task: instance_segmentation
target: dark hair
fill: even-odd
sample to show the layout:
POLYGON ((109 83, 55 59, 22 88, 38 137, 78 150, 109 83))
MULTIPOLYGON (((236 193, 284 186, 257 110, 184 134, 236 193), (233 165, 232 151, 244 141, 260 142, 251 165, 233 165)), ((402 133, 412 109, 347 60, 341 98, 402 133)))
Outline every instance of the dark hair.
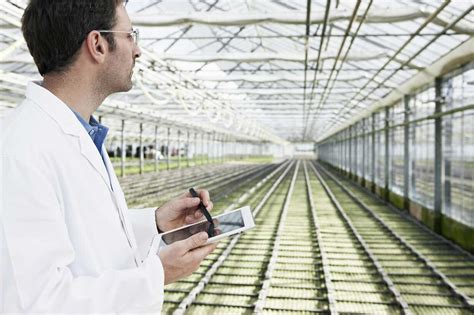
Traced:
MULTIPOLYGON (((24 12, 22 19, 22 32, 30 52, 41 75, 53 72, 61 72, 67 69, 77 58, 77 53, 88 34, 93 30, 103 29, 108 30, 114 27, 116 23, 116 8, 124 0, 31 0, 24 12)), ((115 48, 115 41, 111 33, 103 33, 110 46, 111 51, 115 48)))

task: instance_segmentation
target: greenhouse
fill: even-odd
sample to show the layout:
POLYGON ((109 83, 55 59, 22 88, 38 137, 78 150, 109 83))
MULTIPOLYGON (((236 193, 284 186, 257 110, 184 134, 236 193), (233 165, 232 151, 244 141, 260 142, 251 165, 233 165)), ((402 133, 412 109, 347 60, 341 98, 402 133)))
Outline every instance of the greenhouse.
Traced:
POLYGON ((234 1, 212 0, 141 0, 77 1, 5 0, 0 3, 0 110, 1 128, 0 251, 0 313, 130 313, 207 314, 474 314, 474 3, 469 0, 290 0, 234 1), (186 225, 208 220, 206 206, 213 217, 249 205, 255 226, 209 244, 216 235, 206 230, 193 231, 186 239, 165 243, 162 235, 186 225), (192 243, 199 232, 206 235, 207 244, 192 243), (200 202, 187 192, 193 186, 198 192, 200 202))

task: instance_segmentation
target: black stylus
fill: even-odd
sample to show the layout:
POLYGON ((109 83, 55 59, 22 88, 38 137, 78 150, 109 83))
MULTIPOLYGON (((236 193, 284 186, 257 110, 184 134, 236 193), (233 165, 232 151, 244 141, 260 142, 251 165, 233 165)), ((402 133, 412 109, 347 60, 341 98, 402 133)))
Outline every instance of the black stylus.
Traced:
MULTIPOLYGON (((214 223, 212 218, 207 209, 202 202, 202 200, 201 199, 199 206, 200 209, 203 214, 206 218, 210 224, 207 234, 208 232, 209 237, 215 236, 214 235, 214 223)), ((195 188, 190 188, 189 191, 191 193, 192 197, 199 197, 198 193, 193 189, 195 188)))

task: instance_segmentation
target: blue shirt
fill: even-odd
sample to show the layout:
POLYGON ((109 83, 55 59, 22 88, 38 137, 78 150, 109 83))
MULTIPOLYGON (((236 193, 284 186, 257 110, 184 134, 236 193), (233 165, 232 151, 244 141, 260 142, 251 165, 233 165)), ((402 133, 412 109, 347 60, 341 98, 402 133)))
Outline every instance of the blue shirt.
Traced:
POLYGON ((74 111, 73 112, 84 127, 89 135, 93 141, 98 150, 102 157, 102 151, 101 149, 104 142, 109 129, 105 126, 101 124, 92 116, 90 118, 89 123, 84 120, 80 114, 74 111))

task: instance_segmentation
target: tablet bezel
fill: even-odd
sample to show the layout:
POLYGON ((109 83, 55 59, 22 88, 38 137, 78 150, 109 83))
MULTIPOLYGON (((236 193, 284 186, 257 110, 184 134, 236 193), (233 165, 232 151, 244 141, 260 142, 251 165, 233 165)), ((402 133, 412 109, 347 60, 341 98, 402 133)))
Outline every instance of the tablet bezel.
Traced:
MULTIPOLYGON (((207 240, 206 244, 210 244, 218 241, 222 239, 242 232, 252 228, 256 225, 255 224, 252 213, 249 206, 244 207, 233 210, 225 212, 212 218, 219 220, 219 218, 230 214, 236 212, 240 211, 243 220, 244 226, 228 232, 211 237, 207 240)), ((201 221, 191 224, 175 229, 166 232, 161 234, 162 236, 184 229, 188 228, 201 223, 206 222, 206 220, 201 220, 201 221)), ((167 243, 163 239, 163 243, 169 246, 175 242, 167 243)), ((203 231, 197 232, 199 233, 203 231)))

